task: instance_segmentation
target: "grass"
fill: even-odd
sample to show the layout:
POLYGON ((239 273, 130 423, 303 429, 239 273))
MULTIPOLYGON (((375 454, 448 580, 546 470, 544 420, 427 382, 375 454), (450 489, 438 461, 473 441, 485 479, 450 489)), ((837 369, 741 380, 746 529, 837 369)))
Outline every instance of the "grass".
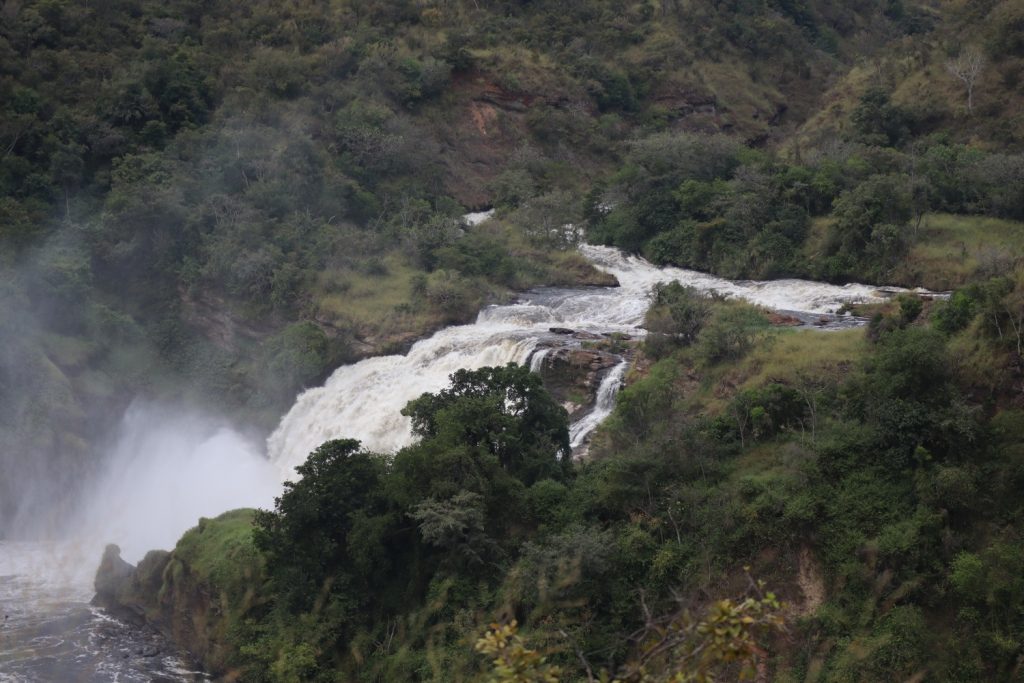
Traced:
POLYGON ((387 255, 383 260, 386 272, 377 275, 343 272, 321 272, 314 292, 314 305, 317 319, 329 322, 340 328, 354 328, 358 336, 365 338, 386 337, 402 333, 417 335, 423 334, 433 323, 428 311, 415 311, 412 306, 413 279, 421 272, 408 263, 407 259, 397 252, 387 255))
POLYGON ((928 214, 924 219, 917 239, 911 248, 907 262, 897 270, 897 276, 905 282, 937 290, 949 290, 998 272, 1013 265, 1024 251, 1024 223, 987 217, 944 214, 928 214))
POLYGON ((993 396, 1012 396, 1015 392, 1013 385, 1015 373, 1010 370, 1012 363, 1011 355, 1005 350, 1001 349, 988 338, 983 328, 989 324, 987 320, 975 319, 966 331, 953 337, 950 342, 950 356, 954 362, 958 377, 978 391, 984 391, 993 396))
POLYGON ((761 345, 740 360, 709 369, 702 379, 700 391, 687 397, 686 401, 697 412, 705 412, 710 415, 720 414, 735 394, 746 389, 751 389, 769 382, 794 383, 803 375, 817 376, 842 374, 865 354, 866 344, 863 328, 826 332, 804 329, 782 329, 767 343, 761 345))
POLYGON ((412 280, 418 271, 397 254, 391 254, 383 259, 387 272, 369 276, 356 273, 328 271, 321 273, 315 291, 317 313, 338 320, 348 320, 358 325, 377 324, 384 312, 393 310, 398 306, 409 302, 412 290, 412 280))
MULTIPOLYGON (((198 580, 213 589, 226 594, 232 598, 237 598, 249 592, 260 573, 260 559, 253 543, 253 521, 254 511, 250 509, 237 509, 225 513, 213 519, 201 518, 199 524, 184 534, 174 549, 174 559, 185 565, 198 580)), ((232 599, 229 604, 238 604, 236 600, 232 599)))
MULTIPOLYGON (((1024 254, 1024 223, 1008 220, 980 216, 931 213, 924 216, 916 236, 911 233, 911 246, 908 254, 883 284, 925 288, 937 291, 947 291, 1001 272, 1009 272, 1017 264, 1020 254, 1024 254)), ((832 221, 828 216, 814 219, 804 248, 806 256, 811 259, 820 258, 832 221)))
POLYGON ((212 519, 201 518, 198 525, 184 534, 177 544, 162 575, 162 586, 159 593, 165 613, 168 607, 195 632, 192 654, 202 659, 203 667, 214 672, 225 670, 236 650, 232 642, 234 630, 244 616, 259 600, 257 593, 262 583, 263 561, 253 542, 254 509, 235 509, 212 519))
POLYGON ((825 332, 803 329, 785 329, 779 332, 772 344, 757 348, 739 364, 747 374, 742 388, 749 388, 771 380, 792 381, 801 373, 839 366, 856 361, 862 356, 865 349, 864 329, 854 329, 825 332))
MULTIPOLYGON (((380 272, 369 274, 352 271, 328 271, 319 273, 313 292, 313 307, 316 319, 343 328, 353 329, 359 337, 383 340, 400 340, 422 336, 445 322, 445 314, 430 308, 414 298, 414 280, 427 274, 410 262, 406 255, 396 250, 384 256, 380 272)), ((530 243, 520 230, 496 221, 475 230, 488 232, 515 263, 516 277, 510 284, 517 290, 542 285, 564 286, 615 285, 615 278, 596 269, 575 249, 548 249, 530 243)), ((485 302, 506 299, 511 293, 507 287, 480 276, 466 277, 467 296, 471 299, 481 298, 485 302)))

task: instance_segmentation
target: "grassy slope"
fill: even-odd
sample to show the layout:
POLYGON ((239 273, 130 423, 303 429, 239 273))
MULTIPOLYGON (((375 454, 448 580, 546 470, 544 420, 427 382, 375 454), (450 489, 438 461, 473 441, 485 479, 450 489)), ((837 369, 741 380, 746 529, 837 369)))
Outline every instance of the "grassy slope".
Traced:
MULTIPOLYGON (((994 275, 1009 274, 1019 263, 1019 255, 1024 253, 1024 223, 1015 221, 982 216, 934 213, 925 215, 915 236, 910 237, 911 246, 907 255, 895 268, 885 284, 924 288, 936 291, 947 291, 994 275)), ((828 217, 816 219, 812 224, 811 232, 804 248, 805 255, 812 260, 819 257, 824 247, 831 221, 828 217)))
POLYGON ((233 629, 239 628, 242 617, 255 605, 262 582, 262 561, 253 544, 253 510, 239 508, 212 519, 202 518, 198 525, 184 534, 175 547, 163 574, 160 592, 164 623, 174 634, 177 641, 202 660, 203 668, 216 673, 224 672, 238 653, 233 641, 233 629))
POLYGON ((1024 223, 987 217, 941 214, 932 214, 925 217, 918 236, 911 249, 908 259, 896 272, 898 281, 916 283, 933 290, 950 290, 982 277, 1008 273, 1024 252, 1024 223))
POLYGON ((947 0, 933 5, 927 12, 933 31, 891 42, 875 54, 852 67, 827 90, 818 109, 783 146, 791 152, 825 145, 848 130, 848 117, 866 90, 878 85, 892 93, 893 102, 913 113, 925 130, 941 131, 956 140, 996 150, 1024 145, 1024 91, 1019 86, 1024 57, 1007 52, 997 41, 1001 33, 1014 30, 1007 25, 1007 17, 1021 14, 1020 3, 1010 0, 1000 2, 968 3, 947 0), (965 87, 947 71, 946 64, 962 50, 972 47, 985 54, 986 61, 974 93, 974 112, 967 112, 965 87))

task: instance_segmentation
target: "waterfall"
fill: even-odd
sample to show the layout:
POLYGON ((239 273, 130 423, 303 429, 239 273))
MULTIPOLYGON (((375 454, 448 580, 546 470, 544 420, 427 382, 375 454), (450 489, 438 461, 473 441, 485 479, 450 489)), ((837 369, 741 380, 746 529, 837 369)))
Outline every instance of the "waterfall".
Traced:
POLYGON ((738 298, 769 309, 820 314, 831 313, 846 303, 878 303, 889 299, 896 294, 909 291, 925 294, 933 294, 923 289, 911 290, 895 287, 882 288, 858 283, 836 285, 792 278, 766 281, 742 280, 733 281, 705 273, 673 267, 659 268, 639 257, 627 255, 614 248, 581 244, 580 251, 599 268, 615 275, 623 286, 635 291, 649 292, 656 284, 674 280, 703 292, 738 298))
MULTIPOLYGON (((656 284, 675 280, 704 292, 740 298, 767 308, 813 314, 831 313, 845 303, 882 301, 903 290, 855 284, 841 286, 794 279, 767 281, 731 281, 703 273, 677 268, 662 268, 610 247, 582 245, 579 250, 597 267, 617 277, 620 287, 576 289, 549 288, 528 292, 515 304, 485 307, 474 324, 446 328, 415 344, 408 354, 371 358, 337 369, 322 387, 310 389, 300 395, 268 440, 268 455, 286 479, 320 443, 333 438, 358 438, 369 451, 393 452, 414 442, 409 420, 399 413, 406 403, 426 392, 437 392, 447 385, 449 375, 459 369, 530 362, 532 370, 538 370, 547 350, 535 350, 541 340, 564 345, 566 337, 551 334, 550 327, 564 327, 597 334, 620 332, 635 336, 644 334, 639 327, 650 304, 650 292, 656 284)), ((614 394, 626 369, 622 363, 604 378, 594 411, 573 425, 573 446, 578 445, 612 410, 614 394)))
POLYGON ((360 440, 367 449, 383 453, 393 452, 412 443, 411 421, 399 412, 411 400, 427 392, 436 392, 447 386, 449 376, 457 370, 524 362, 535 347, 536 339, 521 335, 515 327, 479 323, 448 328, 414 345, 408 354, 370 358, 335 370, 324 386, 303 392, 268 441, 268 453, 285 478, 292 478, 294 467, 305 461, 309 453, 325 441, 337 438, 354 438, 360 440))
POLYGON ((539 373, 542 369, 544 360, 550 353, 551 349, 542 349, 535 352, 530 359, 530 371, 534 373, 539 373))
POLYGON ((629 365, 629 361, 623 360, 608 372, 601 382, 598 389, 595 404, 592 410, 570 427, 570 441, 572 449, 577 449, 597 426, 610 415, 614 407, 615 397, 620 389, 625 372, 629 365))
MULTIPOLYGON (((638 338, 654 284, 674 280, 701 290, 745 299, 762 306, 807 314, 811 321, 849 301, 881 301, 901 289, 878 290, 864 285, 837 286, 797 280, 734 282, 692 271, 658 267, 610 248, 584 245, 580 250, 593 264, 617 277, 620 287, 576 289, 547 288, 526 293, 514 304, 483 308, 473 324, 445 328, 414 345, 408 354, 372 358, 337 369, 323 386, 303 392, 268 440, 269 464, 256 445, 226 422, 171 406, 139 403, 128 410, 101 469, 83 488, 86 503, 59 542, 0 542, 0 634, 0 680, 208 680, 188 670, 173 650, 154 643, 151 636, 88 605, 94 563, 104 543, 117 541, 132 562, 153 546, 169 547, 201 515, 215 515, 235 506, 271 506, 284 478, 294 478, 293 468, 326 439, 344 437, 359 438, 368 449, 390 453, 413 442, 409 421, 399 413, 409 400, 446 387, 449 375, 459 369, 526 362, 537 372, 553 349, 581 345, 581 338, 621 332, 638 338), (590 334, 571 335, 552 332, 556 326, 590 334)), ((602 377, 593 409, 570 426, 570 442, 578 455, 594 429, 611 413, 629 361, 622 360, 602 377)), ((470 217, 469 224, 487 218, 482 215, 470 217)), ((61 492, 52 490, 48 498, 57 500, 61 492)))

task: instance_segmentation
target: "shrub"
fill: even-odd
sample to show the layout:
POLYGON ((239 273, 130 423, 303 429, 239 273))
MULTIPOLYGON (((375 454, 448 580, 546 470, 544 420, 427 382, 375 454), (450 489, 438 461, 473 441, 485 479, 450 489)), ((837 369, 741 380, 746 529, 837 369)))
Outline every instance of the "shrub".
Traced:
POLYGON ((707 297, 693 288, 681 286, 677 280, 670 283, 657 285, 653 293, 654 302, 646 315, 645 324, 649 333, 645 343, 645 349, 655 358, 663 357, 677 347, 693 345, 711 314, 711 304, 707 297))
POLYGON ((736 360, 745 356, 759 343, 767 343, 771 338, 773 333, 765 316, 755 307, 745 304, 736 303, 719 308, 700 332, 697 338, 697 350, 699 358, 705 363, 712 364, 727 360, 736 360))

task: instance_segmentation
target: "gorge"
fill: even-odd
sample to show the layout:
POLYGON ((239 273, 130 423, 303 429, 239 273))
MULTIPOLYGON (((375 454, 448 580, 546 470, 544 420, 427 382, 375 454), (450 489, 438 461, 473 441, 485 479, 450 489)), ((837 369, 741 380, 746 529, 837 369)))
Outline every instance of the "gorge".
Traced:
MULTIPOLYGON (((304 391, 267 441, 265 457, 256 442, 227 425, 168 406, 134 405, 126 415, 102 476, 93 484, 84 509, 62 531, 62 540, 50 542, 4 542, 0 549, 0 607, 7 618, 0 669, 27 678, 58 675, 83 680, 108 680, 115 671, 120 680, 200 680, 169 645, 159 642, 155 633, 130 626, 88 605, 94 564, 104 543, 118 543, 126 560, 137 563, 150 547, 169 547, 201 516, 212 516, 236 507, 270 507, 281 484, 315 447, 329 438, 359 438, 370 451, 392 452, 412 442, 409 421, 399 413, 409 400, 444 387, 449 374, 458 369, 522 362, 543 375, 565 352, 643 337, 642 323, 654 284, 675 280, 709 294, 740 298, 773 310, 790 312, 825 329, 863 322, 833 313, 845 303, 883 301, 898 290, 859 285, 838 286, 799 280, 731 281, 692 271, 655 266, 610 247, 580 245, 585 256, 599 268, 614 275, 620 286, 577 290, 548 288, 527 292, 514 304, 485 307, 473 324, 448 327, 415 344, 406 355, 376 357, 338 368, 323 386, 304 391)), ((575 408, 570 433, 574 450, 581 453, 591 432, 610 412, 629 363, 629 348, 614 346, 590 377, 591 398, 575 408)))

